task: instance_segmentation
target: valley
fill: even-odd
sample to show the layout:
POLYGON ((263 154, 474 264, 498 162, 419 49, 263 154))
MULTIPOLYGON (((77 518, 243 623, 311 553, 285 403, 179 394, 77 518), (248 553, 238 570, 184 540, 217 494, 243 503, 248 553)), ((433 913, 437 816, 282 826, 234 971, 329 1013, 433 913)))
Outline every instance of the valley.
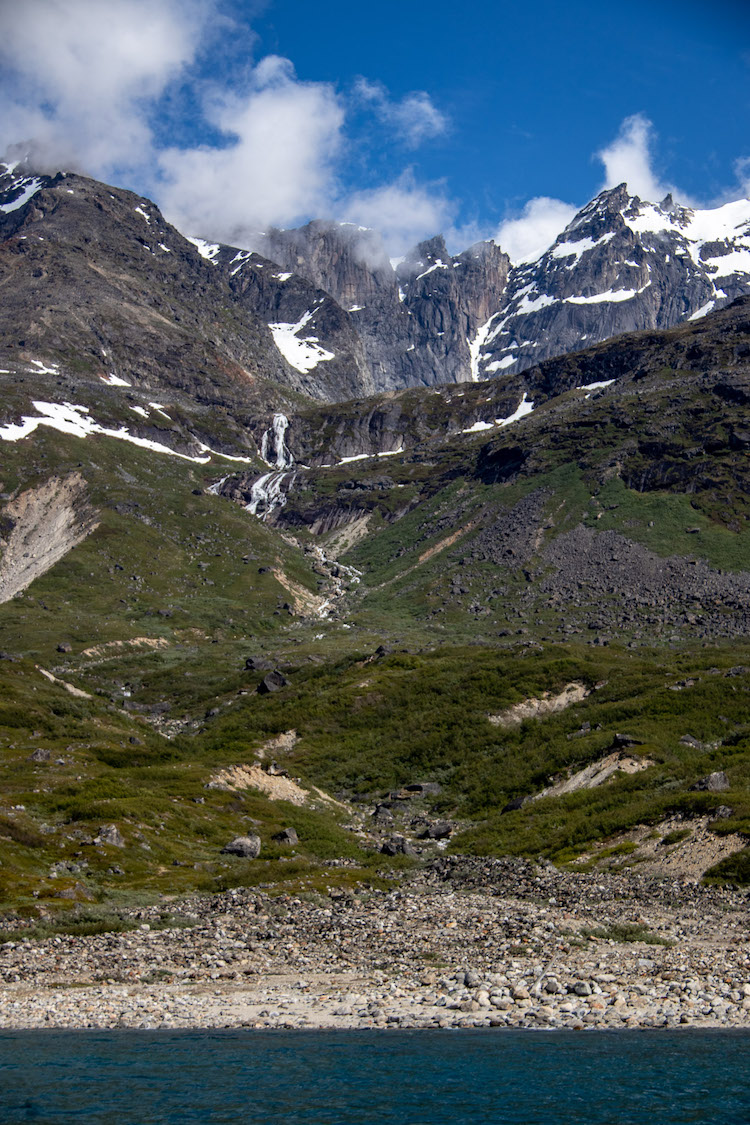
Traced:
MULTIPOLYGON (((6 172, 0 254, 0 875, 9 985, 30 939, 81 941, 211 903, 324 903, 406 902, 459 871, 516 869, 555 899, 559 888, 617 887, 617 918, 586 914, 593 930, 635 923, 666 887, 679 884, 683 898, 742 911, 750 874, 750 304, 744 211, 711 218, 610 193, 591 204, 534 267, 513 267, 494 243, 451 257, 441 241, 420 246, 393 270, 369 235, 367 261, 356 248, 364 234, 321 224, 271 235, 255 252, 182 238, 146 200, 72 174, 21 180, 6 172), (685 250, 659 277, 660 309, 619 320, 631 298, 615 297, 598 339, 569 317, 558 337, 538 322, 556 279, 588 269, 558 302, 589 312, 628 280, 588 257, 623 245, 657 276, 657 223, 685 250), (506 363, 490 321, 521 337, 519 301, 540 305, 523 313, 530 361, 506 363), (738 267, 720 293, 705 271, 722 257, 738 267), (571 266, 562 250, 580 243, 571 266)), ((539 952, 530 946, 494 995, 507 1000, 539 952)), ((433 949, 457 973, 460 957, 433 949)))

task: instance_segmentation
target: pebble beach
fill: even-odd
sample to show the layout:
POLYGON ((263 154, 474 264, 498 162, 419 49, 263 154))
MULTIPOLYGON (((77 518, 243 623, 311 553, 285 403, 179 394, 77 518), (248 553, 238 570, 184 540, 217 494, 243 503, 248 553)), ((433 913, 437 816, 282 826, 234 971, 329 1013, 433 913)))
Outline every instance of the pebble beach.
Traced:
POLYGON ((750 895, 744 890, 629 874, 573 873, 526 861, 441 857, 422 870, 408 873, 389 892, 357 887, 296 896, 242 889, 158 905, 130 912, 131 930, 85 937, 62 934, 42 941, 15 936, 0 947, 0 1028, 432 1028, 501 1027, 540 1029, 701 1027, 750 1028, 750 895))

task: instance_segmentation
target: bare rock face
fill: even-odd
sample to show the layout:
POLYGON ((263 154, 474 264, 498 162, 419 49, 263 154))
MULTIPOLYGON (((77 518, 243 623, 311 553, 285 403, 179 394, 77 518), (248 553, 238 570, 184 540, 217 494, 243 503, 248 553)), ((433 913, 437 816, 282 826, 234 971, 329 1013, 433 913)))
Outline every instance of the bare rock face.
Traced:
POLYGON ((361 339, 376 390, 390 390, 408 386, 463 382, 472 379, 472 347, 479 327, 499 305, 510 268, 509 258, 492 242, 480 243, 454 258, 450 256, 441 235, 418 245, 394 268, 377 233, 354 226, 316 221, 294 231, 269 231, 261 247, 268 257, 327 291, 349 315, 361 339))
POLYGON ((240 304, 253 316, 259 315, 269 326, 278 349, 296 373, 296 388, 313 398, 334 401, 376 392, 361 338, 350 316, 327 291, 296 273, 284 272, 273 262, 257 254, 222 245, 214 260, 227 279, 240 304))
POLYGON ((293 846, 299 843, 299 839, 296 830, 292 827, 288 827, 271 837, 274 841, 281 844, 293 846))
MULTIPOLYGON (((331 330, 341 354, 334 361, 303 370, 288 361, 276 342, 268 321, 334 303, 298 278, 287 302, 269 314, 274 295, 256 293, 257 301, 246 299, 240 284, 229 286, 235 266, 222 269, 218 247, 186 238, 168 223, 150 200, 78 175, 36 176, 32 170, 0 164, 0 284, 5 294, 0 313, 0 349, 7 359, 34 372, 33 361, 52 354, 62 370, 57 383, 79 403, 82 383, 102 393, 102 384, 162 394, 180 392, 209 406, 243 412, 245 422, 254 421, 255 411, 283 407, 283 389, 328 401, 370 388, 358 339, 341 310, 322 308, 317 313, 319 323, 326 316, 336 322, 331 330)), ((142 436, 152 437, 144 424, 142 436)), ((127 389, 116 393, 128 399, 127 389)))
POLYGON ((235 855, 240 857, 254 859, 259 856, 261 848, 261 841, 259 836, 253 834, 246 836, 240 836, 235 838, 224 846, 221 850, 221 854, 235 855))

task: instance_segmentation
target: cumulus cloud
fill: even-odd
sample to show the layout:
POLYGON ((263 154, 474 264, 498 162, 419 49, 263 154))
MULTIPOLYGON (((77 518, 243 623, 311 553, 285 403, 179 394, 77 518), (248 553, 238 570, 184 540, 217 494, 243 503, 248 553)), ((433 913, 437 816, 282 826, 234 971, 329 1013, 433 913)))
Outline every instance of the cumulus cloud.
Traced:
POLYGON ((29 139, 37 164, 76 166, 102 176, 119 166, 135 167, 150 159, 152 138, 148 122, 148 107, 194 58, 206 25, 215 8, 212 0, 63 0, 28 0, 21 4, 0 5, 0 60, 9 79, 0 98, 0 124, 4 145, 29 139))
POLYGON ((438 136, 447 130, 448 122, 446 116, 439 111, 425 91, 413 91, 400 100, 391 99, 386 88, 380 83, 371 82, 361 77, 355 85, 355 95, 364 103, 372 108, 380 120, 395 130, 398 138, 409 147, 416 147, 424 141, 438 136))
POLYGON ((618 134, 612 143, 596 154, 604 165, 605 173, 604 187, 611 188, 627 182, 630 193, 650 201, 660 201, 668 192, 677 190, 660 180, 653 167, 653 156, 652 152, 654 132, 652 123, 641 114, 634 114, 623 121, 618 134))
MULTIPOLYGON (((659 202, 670 192, 677 201, 690 206, 696 205, 684 191, 663 181, 655 171, 653 150, 655 135, 652 123, 643 115, 635 114, 624 119, 614 140, 594 155, 604 166, 604 181, 599 190, 609 189, 626 182, 630 194, 651 202, 659 202)), ((559 199, 539 197, 528 201, 519 215, 513 216, 502 222, 493 237, 515 262, 534 261, 547 249, 572 219, 578 208, 559 199)), ((750 160, 736 162, 736 174, 746 193, 750 189, 750 160)))
POLYGON ((299 81, 289 60, 269 55, 254 68, 244 94, 215 90, 206 104, 206 117, 224 137, 225 145, 165 150, 158 159, 163 179, 159 194, 162 206, 170 219, 183 229, 224 241, 252 242, 252 235, 267 224, 286 226, 311 216, 328 212, 335 191, 336 161, 342 142, 344 106, 332 86, 325 83, 307 83, 299 81))
POLYGON ((743 157, 736 160, 734 164, 734 168, 739 188, 745 197, 750 197, 750 157, 743 157))
POLYGON ((439 230, 453 214, 440 187, 417 183, 412 173, 395 170, 392 182, 375 188, 343 192, 348 121, 365 107, 387 126, 398 143, 412 148, 446 130, 446 119, 422 90, 394 100, 383 85, 362 80, 345 96, 328 83, 300 81, 290 60, 270 55, 252 65, 253 34, 244 26, 239 50, 226 42, 228 19, 221 14, 226 0, 29 0, 14 4, 0 2, 0 65, 5 77, 0 94, 0 152, 23 142, 38 170, 74 169, 140 190, 154 197, 171 220, 185 231, 214 239, 251 245, 253 233, 269 225, 292 225, 315 216, 344 218, 381 228, 396 247, 439 230), (166 147, 155 137, 152 122, 164 119, 165 107, 179 90, 186 90, 195 115, 191 125, 196 141, 166 147), (218 25, 225 33, 212 44, 227 64, 220 80, 207 81, 198 75, 218 25))
POLYGON ((440 185, 421 185, 415 179, 412 172, 407 171, 392 183, 355 193, 342 202, 343 208, 339 213, 344 219, 380 231, 389 250, 396 254, 403 253, 420 241, 445 229, 452 221, 456 206, 444 193, 440 185))
POLYGON ((558 235, 572 219, 577 210, 575 206, 557 199, 546 197, 537 197, 527 202, 520 215, 506 219, 499 225, 493 240, 503 248, 514 263, 536 260, 556 239, 558 235))

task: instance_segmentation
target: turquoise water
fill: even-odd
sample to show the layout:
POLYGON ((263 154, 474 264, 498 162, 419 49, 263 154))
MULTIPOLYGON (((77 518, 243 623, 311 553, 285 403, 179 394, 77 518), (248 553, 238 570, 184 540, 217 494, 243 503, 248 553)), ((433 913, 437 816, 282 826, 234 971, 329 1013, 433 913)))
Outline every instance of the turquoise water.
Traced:
POLYGON ((0 1033, 0 1118, 1 1124, 79 1122, 101 1125, 243 1125, 249 1123, 296 1125, 481 1125, 486 1122, 551 1125, 690 1125, 707 1123, 750 1124, 750 1034, 741 1032, 657 1031, 527 1033, 512 1031, 243 1031, 122 1031, 29 1031, 0 1033))

